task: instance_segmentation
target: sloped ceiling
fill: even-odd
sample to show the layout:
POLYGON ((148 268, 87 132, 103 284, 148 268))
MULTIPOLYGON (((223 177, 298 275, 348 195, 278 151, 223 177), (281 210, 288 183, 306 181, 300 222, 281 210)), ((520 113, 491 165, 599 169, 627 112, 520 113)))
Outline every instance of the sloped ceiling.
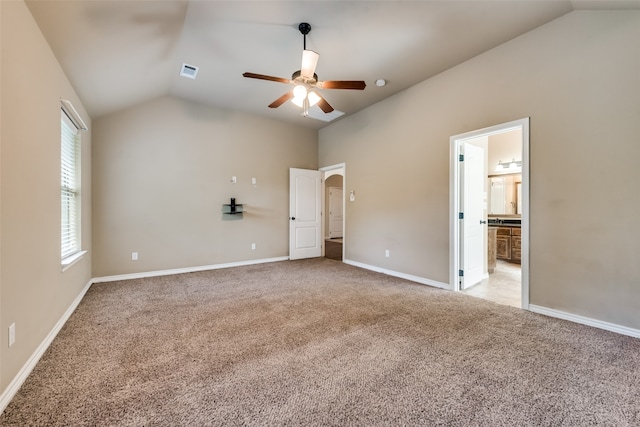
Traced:
POLYGON ((299 108, 289 102, 273 110, 266 106, 291 88, 287 84, 243 78, 242 73, 246 71, 288 78, 300 67, 304 39, 297 28, 300 22, 309 22, 313 28, 307 38, 307 48, 320 53, 320 59, 316 71, 321 80, 364 80, 367 85, 365 91, 323 90, 322 94, 336 109, 351 114, 576 9, 599 9, 640 8, 640 1, 405 1, 67 1, 27 1, 27 5, 92 118, 96 118, 163 95, 170 95, 208 105, 260 115, 317 129, 328 123, 301 116, 299 108), (178 76, 183 62, 200 67, 196 80, 178 76), (386 87, 376 87, 375 81, 381 77, 387 81, 386 87))

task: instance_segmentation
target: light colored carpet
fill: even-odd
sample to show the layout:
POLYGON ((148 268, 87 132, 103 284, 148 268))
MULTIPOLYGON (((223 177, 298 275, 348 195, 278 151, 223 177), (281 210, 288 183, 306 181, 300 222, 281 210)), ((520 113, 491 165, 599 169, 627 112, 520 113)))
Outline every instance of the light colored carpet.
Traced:
POLYGON ((542 316, 464 295, 427 287, 322 258, 93 285, 0 419, 0 425, 121 425, 146 426, 215 425, 337 425, 556 426, 640 426, 640 340, 542 316))

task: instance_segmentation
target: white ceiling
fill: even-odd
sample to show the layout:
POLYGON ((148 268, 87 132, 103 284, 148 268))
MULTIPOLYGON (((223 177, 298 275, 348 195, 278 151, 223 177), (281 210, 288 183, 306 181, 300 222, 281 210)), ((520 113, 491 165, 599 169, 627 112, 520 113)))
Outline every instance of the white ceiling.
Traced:
POLYGON ((66 1, 26 1, 29 8, 90 115, 94 118, 161 96, 170 95, 208 105, 256 114, 317 129, 328 123, 300 116, 300 109, 288 102, 275 110, 266 106, 291 88, 286 84, 243 78, 242 72, 251 72, 287 78, 300 67, 304 39, 298 29, 299 22, 309 22, 313 28, 307 38, 307 48, 320 53, 320 59, 316 71, 320 80, 364 80, 368 86, 364 91, 342 90, 323 90, 322 94, 335 109, 351 114, 571 11, 579 9, 640 9, 640 0, 622 1, 503 0, 498 1, 150 1, 66 1), (182 62, 200 67, 196 81, 179 77, 182 62), (377 87, 374 82, 380 78, 387 79, 387 86, 377 87))

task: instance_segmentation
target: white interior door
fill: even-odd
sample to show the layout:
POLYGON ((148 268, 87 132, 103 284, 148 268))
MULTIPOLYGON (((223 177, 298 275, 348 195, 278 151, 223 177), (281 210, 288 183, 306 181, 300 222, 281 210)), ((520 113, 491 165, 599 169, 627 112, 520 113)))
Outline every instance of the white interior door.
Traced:
POLYGON ((290 260, 322 256, 321 235, 321 204, 322 200, 321 193, 321 171, 290 168, 290 235, 289 256, 290 260))
POLYGON ((339 238, 343 237, 343 188, 337 187, 329 187, 329 238, 339 238))
POLYGON ((462 211, 464 215, 461 221, 461 231, 460 229, 463 273, 461 280, 461 290, 479 283, 483 278, 485 269, 485 241, 487 233, 485 204, 485 184, 487 175, 485 165, 485 151, 484 147, 465 142, 460 146, 464 156, 461 171, 462 175, 461 184, 462 211))

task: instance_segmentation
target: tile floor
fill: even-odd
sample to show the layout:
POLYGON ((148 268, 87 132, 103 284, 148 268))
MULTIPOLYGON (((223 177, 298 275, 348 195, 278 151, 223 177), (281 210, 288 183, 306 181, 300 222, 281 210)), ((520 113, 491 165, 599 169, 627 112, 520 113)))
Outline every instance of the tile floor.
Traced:
POLYGON ((490 274, 489 278, 470 288, 463 291, 466 294, 485 299, 501 304, 508 305, 521 308, 521 266, 518 264, 510 263, 502 260, 498 260, 494 273, 490 274))

